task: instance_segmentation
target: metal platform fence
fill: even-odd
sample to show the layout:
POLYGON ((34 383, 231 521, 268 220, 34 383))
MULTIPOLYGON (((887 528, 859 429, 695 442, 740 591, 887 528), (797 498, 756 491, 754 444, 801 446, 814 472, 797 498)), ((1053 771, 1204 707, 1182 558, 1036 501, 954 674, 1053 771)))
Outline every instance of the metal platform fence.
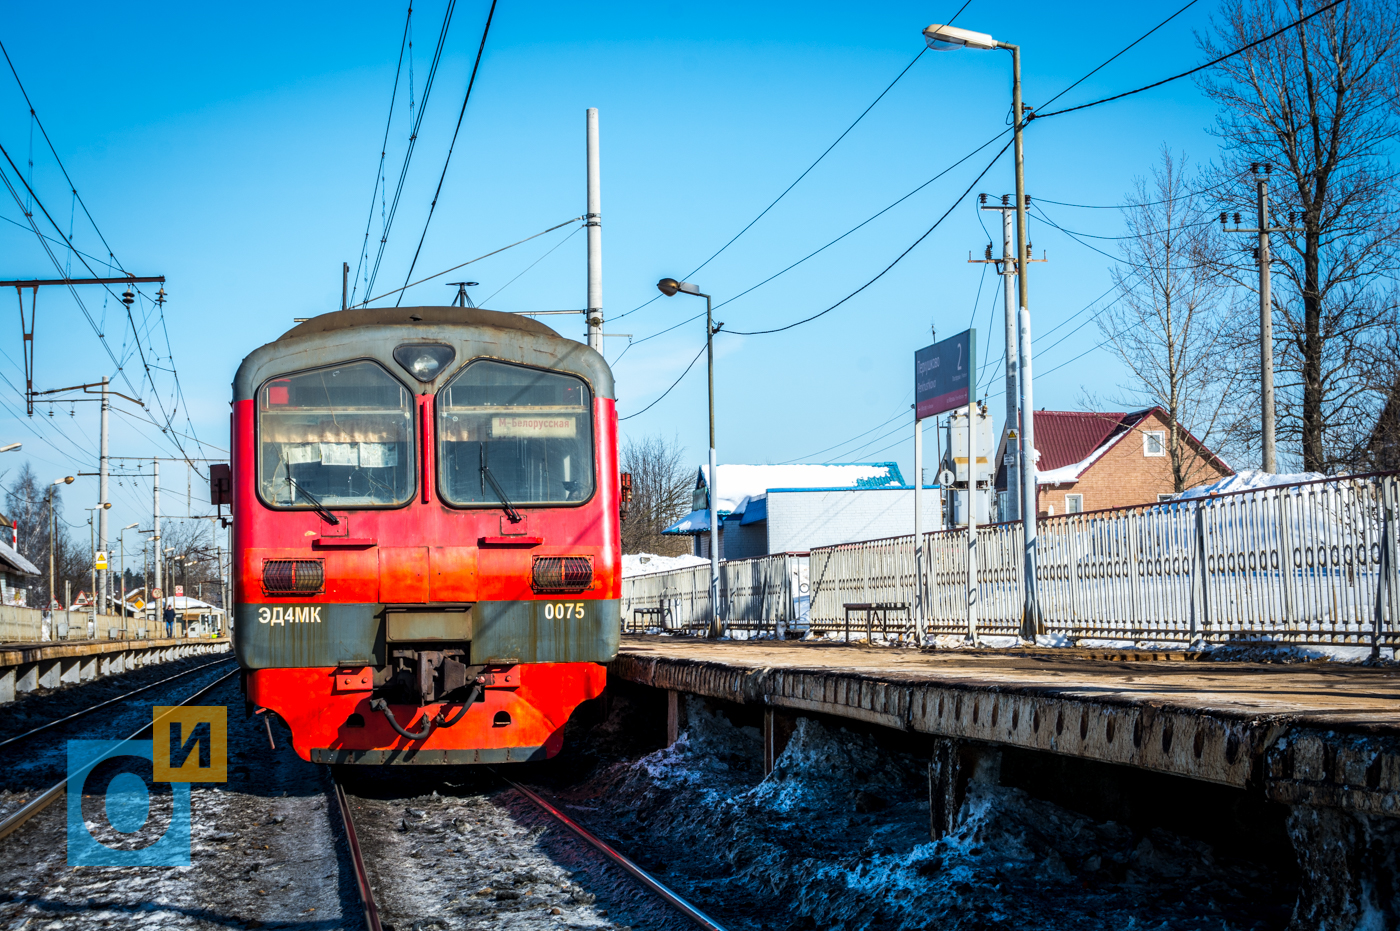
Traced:
MULTIPOLYGON (((723 561, 720 566, 720 615, 729 631, 752 635, 769 633, 780 636, 783 631, 805 629, 807 612, 807 553, 784 553, 746 559, 723 561)), ((710 564, 631 577, 623 579, 621 614, 625 632, 660 631, 703 635, 708 631, 712 615, 710 593, 710 564)))
MULTIPOLYGON (((1385 474, 1276 486, 1201 498, 1045 518, 1038 524, 1038 590, 1046 632, 1068 638, 1186 642, 1262 641, 1392 646, 1400 643, 1395 523, 1400 496, 1400 476, 1385 474)), ((810 629, 834 632, 844 627, 847 602, 915 602, 916 585, 923 585, 927 634, 967 635, 966 532, 953 530, 925 534, 927 561, 921 580, 915 577, 912 535, 812 549, 810 629)), ((1022 525, 1002 522, 977 529, 977 628, 981 635, 1016 636, 1024 607, 1022 525)))

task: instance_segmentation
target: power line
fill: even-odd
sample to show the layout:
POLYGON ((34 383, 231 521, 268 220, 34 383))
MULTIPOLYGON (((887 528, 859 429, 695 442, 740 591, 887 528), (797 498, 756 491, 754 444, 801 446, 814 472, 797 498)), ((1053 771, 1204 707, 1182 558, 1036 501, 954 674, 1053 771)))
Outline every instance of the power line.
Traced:
MULTIPOLYGON (((415 268, 445 180, 446 175, 476 78, 496 6, 496 0, 492 0, 487 19, 483 30, 479 47, 451 142, 445 158, 443 168, 430 207, 419 242, 405 280, 405 288, 415 268)), ((396 305, 402 302, 402 290, 396 305)))
POLYGON ((808 317, 780 327, 758 331, 725 331, 737 335, 763 335, 785 331, 815 320, 836 309, 872 285, 892 269, 942 223, 1007 150, 1014 140, 1009 140, 947 210, 921 235, 886 267, 862 285, 825 309, 808 317))
POLYGON ((544 253, 537 258, 529 265, 482 301, 480 306, 485 306, 496 296, 526 274, 555 251, 561 247, 585 227, 579 226, 572 231, 544 253))
POLYGON ((1042 114, 1031 114, 1027 121, 1046 118, 1087 109, 1156 88, 1207 69, 1271 40, 1284 33, 1341 4, 1345 0, 1332 0, 1334 1, 1257 40, 1216 58, 1211 61, 1186 71, 1144 86, 1080 105, 1042 114))
POLYGON ((627 420, 640 415, 653 407, 668 395, 680 382, 690 370, 698 359, 705 351, 707 347, 703 344, 700 350, 687 366, 681 374, 670 387, 646 407, 639 411, 626 417, 619 418, 619 422, 627 420))

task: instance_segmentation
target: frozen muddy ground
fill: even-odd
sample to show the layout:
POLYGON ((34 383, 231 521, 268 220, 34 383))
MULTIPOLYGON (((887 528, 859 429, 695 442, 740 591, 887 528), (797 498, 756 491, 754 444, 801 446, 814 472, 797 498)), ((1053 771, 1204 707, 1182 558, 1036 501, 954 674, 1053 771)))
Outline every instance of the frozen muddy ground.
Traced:
POLYGON ((559 792, 580 821, 609 839, 731 928, 757 931, 1004 928, 1090 929, 1266 929, 1288 924, 1294 889, 1269 869, 1220 855, 1205 843, 1160 829, 1138 832, 1122 824, 1094 820, 1005 786, 971 785, 958 828, 937 842, 929 840, 927 759, 881 745, 872 736, 802 718, 770 777, 762 778, 760 732, 733 724, 724 714, 690 699, 682 735, 672 748, 600 768, 586 782, 559 792))

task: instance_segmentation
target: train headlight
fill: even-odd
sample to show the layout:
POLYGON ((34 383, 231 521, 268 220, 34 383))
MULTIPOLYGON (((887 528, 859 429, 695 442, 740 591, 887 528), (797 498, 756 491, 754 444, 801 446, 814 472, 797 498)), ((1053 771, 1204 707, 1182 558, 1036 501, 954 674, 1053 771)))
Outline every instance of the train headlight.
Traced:
POLYGON ((454 347, 440 344, 410 343, 398 346, 393 353, 395 360, 417 379, 426 382, 431 382, 451 363, 455 356, 454 347))
POLYGON ((585 591, 591 586, 593 579, 593 563, 591 557, 579 556, 551 557, 540 556, 533 559, 532 584, 535 591, 541 593, 577 593, 585 591))

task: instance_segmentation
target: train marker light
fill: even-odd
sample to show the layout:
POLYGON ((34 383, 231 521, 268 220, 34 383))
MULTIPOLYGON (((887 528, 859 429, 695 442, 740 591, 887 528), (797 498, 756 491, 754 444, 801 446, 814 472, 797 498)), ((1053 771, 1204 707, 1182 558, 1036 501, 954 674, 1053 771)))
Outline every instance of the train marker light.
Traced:
POLYGON ((436 378, 455 358, 455 350, 450 346, 438 344, 410 344, 398 345, 393 354, 396 361, 420 381, 429 382, 436 378))

